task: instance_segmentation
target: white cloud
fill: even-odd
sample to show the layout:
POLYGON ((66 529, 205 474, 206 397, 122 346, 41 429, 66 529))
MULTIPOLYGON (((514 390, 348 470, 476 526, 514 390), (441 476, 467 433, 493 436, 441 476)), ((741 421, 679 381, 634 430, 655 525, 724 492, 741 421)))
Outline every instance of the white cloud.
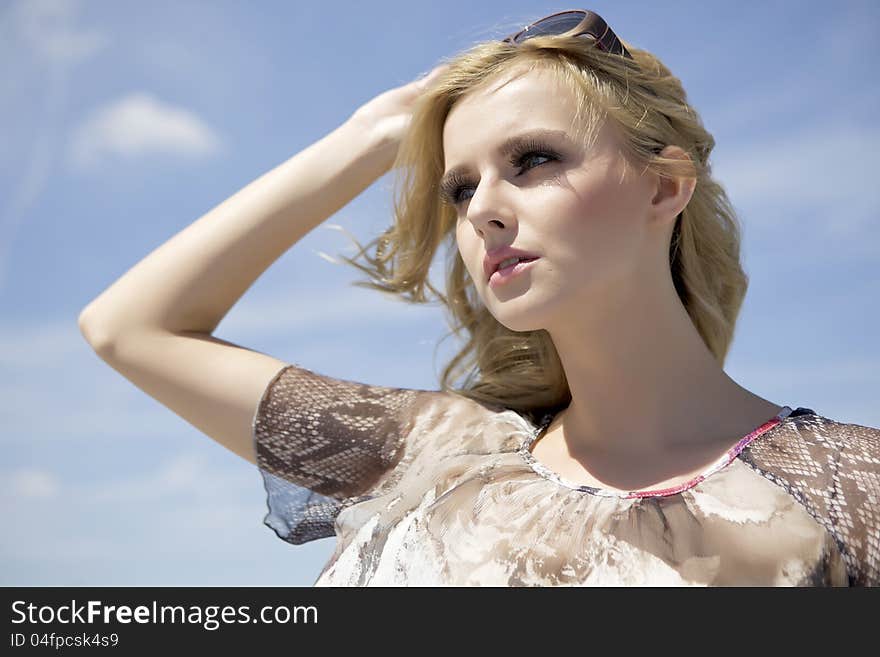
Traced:
POLYGON ((877 373, 880 369, 880 358, 876 355, 868 354, 864 356, 843 356, 836 359, 819 360, 813 359, 805 360, 791 359, 782 367, 777 363, 764 361, 754 362, 744 357, 742 366, 738 368, 749 381, 760 382, 761 387, 774 387, 783 388, 799 382, 821 382, 822 387, 829 390, 841 389, 864 390, 877 386, 877 373))
POLYGON ((108 45, 110 40, 107 35, 93 28, 87 30, 74 25, 82 4, 81 0, 23 0, 10 6, 3 18, 4 26, 26 46, 32 55, 39 57, 51 63, 62 65, 74 64, 93 55, 108 45))
MULTIPOLYGON (((236 339, 251 341, 274 335, 290 336, 300 332, 319 331, 322 326, 340 326, 356 317, 360 328, 379 327, 386 324, 399 326, 401 321, 416 321, 420 312, 439 313, 433 306, 415 308, 372 291, 350 286, 337 287, 330 288, 311 288, 241 300, 221 323, 214 334, 219 337, 228 333, 235 333, 236 339)), ((8 321, 0 325, 0 366, 9 368, 20 367, 30 371, 55 369, 61 366, 63 359, 81 356, 90 349, 77 324, 77 318, 72 316, 32 323, 13 323, 8 321)))
POLYGON ((83 345, 87 345, 78 328, 76 318, 67 318, 53 321, 15 325, 10 322, 0 326, 0 367, 15 367, 45 369, 57 367, 63 358, 82 350, 83 345))
POLYGON ((85 30, 75 25, 82 2, 71 0, 24 0, 7 6, 0 16, 0 64, 3 82, 0 86, 0 108, 4 108, 4 121, 13 122, 11 129, 19 131, 23 129, 23 117, 33 115, 38 117, 32 134, 36 135, 25 155, 9 148, 0 155, 16 161, 14 170, 21 171, 21 181, 13 186, 0 211, 0 287, 4 283, 7 252, 11 247, 15 234, 24 221, 30 208, 34 206, 48 183, 55 157, 56 130, 66 103, 73 67, 93 56, 106 47, 110 40, 104 33, 94 29, 85 30), (26 92, 31 88, 33 80, 39 80, 44 93, 36 109, 26 92))
MULTIPOLYGON (((95 355, 79 331, 75 317, 35 323, 0 323, 0 366, 6 374, 6 382, 0 383, 0 417, 4 430, 0 432, 0 444, 20 444, 23 440, 52 443, 61 439, 68 441, 106 439, 117 441, 132 435, 182 433, 187 430, 176 415, 164 412, 95 355), (47 399, 54 405, 51 413, 46 413, 47 399)), ((347 325, 356 317, 359 331, 377 331, 420 321, 428 313, 432 316, 440 311, 434 307, 413 308, 403 303, 387 300, 371 291, 342 286, 340 290, 309 288, 245 299, 218 327, 214 335, 257 350, 265 340, 281 337, 293 339, 300 335, 309 348, 310 357, 320 361, 322 347, 316 337, 322 335, 322 328, 347 325)), ((340 349, 335 348, 325 356, 330 363, 340 349)))
MULTIPOLYGON (((290 292, 251 300, 242 303, 241 312, 230 314, 218 327, 218 336, 228 332, 240 336, 244 334, 255 339, 276 335, 290 336, 295 333, 307 333, 320 334, 321 327, 342 326, 349 324, 356 318, 358 330, 377 329, 384 325, 400 326, 402 322, 414 322, 420 319, 419 313, 438 314, 439 310, 432 306, 415 307, 375 291, 338 283, 332 288, 313 288, 305 284, 293 288, 290 292)), ((366 279, 366 275, 355 272, 356 280, 366 279)), ((351 267, 345 264, 335 266, 351 271, 351 267)), ((334 273, 331 280, 338 280, 334 273)))
POLYGON ((139 558, 149 559, 164 535, 172 535, 177 556, 187 556, 205 542, 205 537, 219 533, 244 535, 259 526, 263 513, 261 481, 255 467, 242 466, 229 470, 216 467, 195 453, 176 453, 155 468, 113 478, 104 476, 65 485, 62 499, 58 494, 60 487, 54 476, 44 471, 24 469, 0 479, 0 508, 4 508, 4 520, 11 528, 0 540, 0 554, 5 559, 39 560, 53 563, 102 560, 137 562, 139 558), (117 530, 125 525, 124 534, 117 530))
POLYGON ((0 436, 0 445, 42 444, 68 443, 80 441, 93 445, 100 439, 113 443, 133 441, 145 435, 158 436, 181 435, 187 430, 178 417, 151 404, 144 394, 109 370, 89 380, 89 387, 94 394, 90 397, 74 394, 60 385, 54 385, 49 392, 37 382, 23 382, 18 386, 23 389, 16 397, 18 402, 7 407, 4 431, 0 436), (108 403, 106 397, 121 397, 123 393, 129 396, 128 405, 119 407, 108 403), (55 400, 55 411, 50 415, 44 412, 47 396, 55 400), (63 426, 63 433, 59 432, 58 426, 63 426))
POLYGON ((61 488, 58 478, 51 472, 44 470, 29 468, 23 468, 12 472, 6 478, 4 489, 5 497, 12 501, 19 500, 23 498, 56 498, 61 488))
POLYGON ((823 123, 809 126, 781 137, 756 144, 749 144, 713 163, 713 172, 726 188, 736 206, 762 207, 765 203, 784 208, 786 212, 762 212, 760 220, 773 223, 776 228, 796 228, 806 231, 813 231, 830 238, 850 238, 861 234, 860 239, 866 239, 875 225, 880 204, 880 188, 873 181, 873 161, 880 142, 880 132, 859 130, 844 124, 823 123), (805 225, 804 216, 813 223, 805 225))
POLYGON ((78 486, 77 497, 80 503, 87 505, 97 504, 150 503, 174 500, 179 501, 196 499, 206 501, 228 496, 232 490, 243 488, 244 482, 241 476, 225 476, 215 468, 205 466, 205 455, 193 453, 176 453, 154 470, 123 477, 103 478, 98 482, 78 486))
POLYGON ((76 169, 92 168, 104 158, 118 156, 130 159, 155 154, 197 157, 216 153, 221 147, 221 140, 196 114, 188 110, 163 102, 146 92, 135 92, 94 111, 75 131, 70 142, 68 157, 72 167, 76 169))

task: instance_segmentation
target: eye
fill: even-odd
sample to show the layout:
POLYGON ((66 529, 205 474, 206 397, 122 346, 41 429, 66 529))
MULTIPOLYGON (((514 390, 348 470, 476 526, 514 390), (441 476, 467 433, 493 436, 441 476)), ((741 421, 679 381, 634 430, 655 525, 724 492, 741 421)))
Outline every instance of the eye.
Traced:
MULTIPOLYGON (((527 145, 525 150, 513 153, 510 159, 511 165, 520 168, 520 174, 527 170, 548 162, 542 162, 533 166, 524 166, 533 160, 542 158, 548 161, 558 161, 561 157, 550 148, 537 145, 527 145)), ((463 190, 473 186, 473 181, 460 176, 454 175, 445 182, 441 194, 444 203, 457 207, 468 199, 461 197, 463 190)))

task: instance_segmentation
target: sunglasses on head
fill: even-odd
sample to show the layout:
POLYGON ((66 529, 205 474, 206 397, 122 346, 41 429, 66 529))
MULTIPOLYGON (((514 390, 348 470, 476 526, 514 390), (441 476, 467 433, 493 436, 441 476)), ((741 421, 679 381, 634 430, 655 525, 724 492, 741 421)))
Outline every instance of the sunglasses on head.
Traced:
POLYGON ((621 55, 632 60, 632 55, 621 43, 616 35, 602 18, 596 13, 585 10, 569 10, 549 15, 527 26, 521 30, 503 39, 505 43, 517 44, 536 36, 586 36, 592 38, 600 49, 606 52, 621 55))

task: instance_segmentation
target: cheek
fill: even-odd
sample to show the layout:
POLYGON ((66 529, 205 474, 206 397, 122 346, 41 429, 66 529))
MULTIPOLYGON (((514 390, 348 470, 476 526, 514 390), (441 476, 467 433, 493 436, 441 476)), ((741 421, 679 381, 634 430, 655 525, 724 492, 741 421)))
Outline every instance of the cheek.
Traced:
POLYGON ((466 269, 473 280, 474 269, 476 265, 475 260, 476 257, 474 253, 476 246, 473 239, 469 239, 463 232, 463 224, 460 222, 456 229, 456 247, 460 258, 462 259, 466 269))
POLYGON ((614 272, 622 267, 626 268, 640 239, 634 232, 636 224, 632 199, 628 198, 625 188, 619 185, 613 176, 604 176, 599 181, 585 174, 585 178, 572 184, 577 193, 564 196, 548 216, 552 220, 548 221, 546 233, 548 248, 557 248, 556 254, 549 254, 575 280, 591 279, 605 275, 614 276, 614 272))

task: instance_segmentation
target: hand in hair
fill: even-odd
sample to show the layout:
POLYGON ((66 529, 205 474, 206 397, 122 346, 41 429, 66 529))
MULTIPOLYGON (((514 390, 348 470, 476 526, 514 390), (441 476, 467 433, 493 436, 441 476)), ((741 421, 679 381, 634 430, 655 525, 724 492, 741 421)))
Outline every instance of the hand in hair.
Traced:
POLYGON ((440 75, 449 68, 449 64, 440 64, 426 75, 408 83, 385 91, 358 108, 351 116, 350 122, 361 125, 365 131, 372 135, 375 143, 387 153, 387 170, 392 166, 397 154, 398 147, 408 129, 415 104, 422 94, 436 82, 440 75))

